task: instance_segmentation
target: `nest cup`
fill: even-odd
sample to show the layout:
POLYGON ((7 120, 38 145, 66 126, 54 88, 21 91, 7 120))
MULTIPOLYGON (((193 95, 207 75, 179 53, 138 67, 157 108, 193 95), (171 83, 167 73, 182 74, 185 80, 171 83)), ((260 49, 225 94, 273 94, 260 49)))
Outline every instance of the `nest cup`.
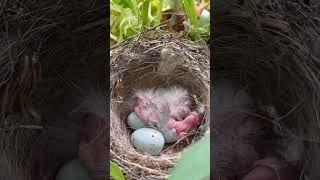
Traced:
POLYGON ((282 154, 289 163, 297 164, 301 175, 302 179, 319 179, 320 175, 319 170, 320 166, 319 149, 319 111, 320 99, 319 92, 320 88, 319 73, 319 35, 319 22, 315 22, 314 19, 319 18, 319 5, 307 6, 306 4, 288 1, 278 1, 262 1, 256 2, 246 1, 246 4, 241 9, 237 9, 224 14, 214 14, 218 17, 214 24, 215 30, 213 37, 214 51, 213 56, 216 60, 214 70, 216 79, 223 78, 232 79, 244 86, 247 86, 251 95, 255 100, 257 106, 274 106, 278 113, 273 122, 282 136, 283 140, 282 154))
POLYGON ((130 141, 131 130, 126 123, 126 119, 129 112, 128 102, 136 89, 178 86, 186 88, 190 94, 194 97, 196 104, 205 107, 205 118, 200 128, 206 124, 208 119, 209 91, 210 86, 209 77, 209 54, 207 45, 196 45, 178 35, 162 31, 152 30, 139 35, 111 49, 111 97, 110 114, 110 146, 111 158, 121 166, 125 173, 128 179, 139 179, 143 178, 152 179, 164 179, 168 177, 169 171, 179 157, 182 150, 202 136, 202 131, 198 129, 189 140, 183 140, 176 143, 165 146, 160 156, 153 156, 139 152, 132 145, 130 141))
MULTIPOLYGON (((81 118, 76 117, 79 113, 72 113, 90 93, 87 89, 95 89, 96 85, 101 83, 100 78, 105 82, 104 66, 106 62, 102 61, 106 52, 104 43, 106 38, 100 28, 104 27, 102 23, 97 23, 102 18, 100 6, 96 1, 43 1, 39 2, 27 1, 23 2, 11 1, 1 2, 0 21, 0 180, 50 180, 54 179, 58 171, 65 163, 78 156, 78 148, 80 137, 81 118), (74 84, 75 89, 71 87, 69 83, 74 84)), ((96 110, 92 103, 88 102, 94 110, 96 110)))

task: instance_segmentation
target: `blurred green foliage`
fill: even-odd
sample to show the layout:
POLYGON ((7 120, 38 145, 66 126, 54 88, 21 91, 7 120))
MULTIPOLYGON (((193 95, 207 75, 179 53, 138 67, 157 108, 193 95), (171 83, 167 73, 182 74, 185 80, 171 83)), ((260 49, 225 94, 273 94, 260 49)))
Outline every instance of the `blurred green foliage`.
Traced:
POLYGON ((186 149, 183 153, 181 158, 177 163, 175 167, 171 173, 169 180, 200 180, 209 179, 210 173, 210 138, 207 136, 201 139, 201 140, 194 144, 188 149, 186 149))
MULTIPOLYGON (((139 32, 141 32, 146 28, 154 27, 160 23, 162 11, 162 6, 163 0, 111 0, 110 9, 111 9, 110 20, 110 38, 117 42, 121 42, 125 39, 139 32)), ((171 4, 165 4, 167 8, 171 4)))
POLYGON ((196 14, 196 10, 195 6, 196 2, 201 3, 206 3, 210 4, 208 0, 197 0, 199 1, 191 0, 111 0, 110 5, 110 36, 111 40, 117 43, 121 42, 129 37, 134 35, 145 30, 159 25, 162 19, 162 14, 164 11, 173 10, 175 3, 180 3, 180 10, 184 11, 187 17, 188 21, 188 28, 184 30, 189 32, 189 37, 193 40, 197 41, 197 40, 201 39, 201 36, 209 36, 209 30, 210 24, 203 25, 203 23, 199 23, 199 18, 196 14))
POLYGON ((112 179, 117 180, 125 180, 125 178, 120 168, 117 164, 112 161, 110 161, 110 177, 111 175, 112 179))

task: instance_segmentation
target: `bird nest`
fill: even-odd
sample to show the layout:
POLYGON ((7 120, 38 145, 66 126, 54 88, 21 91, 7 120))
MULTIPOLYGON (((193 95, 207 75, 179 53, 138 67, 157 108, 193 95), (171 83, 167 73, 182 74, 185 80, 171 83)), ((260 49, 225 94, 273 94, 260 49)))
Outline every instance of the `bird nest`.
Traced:
MULTIPOLYGON (((77 156, 78 143, 76 138, 80 123, 73 121, 62 116, 58 117, 57 114, 65 115, 71 112, 72 108, 66 106, 76 106, 83 97, 79 98, 79 92, 74 92, 67 83, 71 81, 80 89, 84 89, 83 85, 78 85, 86 80, 89 67, 93 66, 93 59, 105 64, 101 59, 105 56, 105 50, 101 43, 105 38, 96 26, 102 26, 102 23, 96 23, 97 19, 102 19, 95 1, 82 1, 54 2, 49 1, 34 2, 30 1, 26 2, 10 1, 1 2, 0 15, 0 180, 22 180, 53 179, 60 166, 67 161, 77 156), (88 58, 92 60, 87 64, 83 65, 88 58), (103 47, 103 52, 99 51, 103 47)), ((96 67, 89 73, 98 71, 96 67)), ((98 79, 94 78, 87 81, 92 82, 98 79)), ((86 89, 93 86, 87 85, 86 89)), ((100 63, 97 67, 101 67, 100 63)))
POLYGON ((303 179, 319 179, 320 175, 319 169, 320 165, 319 147, 320 133, 319 119, 320 95, 320 82, 319 71, 320 65, 319 42, 320 34, 319 28, 320 6, 315 4, 308 6, 301 2, 293 1, 282 1, 272 0, 270 1, 246 1, 242 8, 232 10, 223 14, 215 14, 217 20, 214 22, 215 31, 212 36, 214 51, 212 56, 215 60, 214 75, 215 78, 226 78, 233 79, 240 83, 249 87, 251 96, 256 100, 258 106, 274 106, 279 115, 275 117, 274 123, 279 129, 282 135, 292 139, 292 145, 285 143, 286 146, 291 148, 287 151, 293 153, 286 159, 291 163, 297 164, 303 179))
POLYGON ((209 115, 208 111, 210 82, 209 79, 209 53, 207 45, 196 45, 188 40, 182 35, 173 34, 162 31, 153 30, 142 33, 123 43, 112 48, 111 55, 111 76, 110 81, 111 85, 110 128, 110 148, 111 158, 121 166, 125 173, 128 179, 140 179, 144 178, 151 179, 164 179, 169 175, 169 170, 175 163, 179 159, 181 151, 190 144, 197 140, 202 134, 209 115), (172 86, 179 86, 187 89, 194 98, 196 103, 205 107, 205 117, 203 123, 199 129, 186 138, 173 144, 165 145, 165 146, 160 156, 153 156, 139 152, 134 148, 130 142, 130 135, 132 132, 126 123, 126 118, 129 112, 127 103, 136 89, 156 87, 169 87, 172 86))

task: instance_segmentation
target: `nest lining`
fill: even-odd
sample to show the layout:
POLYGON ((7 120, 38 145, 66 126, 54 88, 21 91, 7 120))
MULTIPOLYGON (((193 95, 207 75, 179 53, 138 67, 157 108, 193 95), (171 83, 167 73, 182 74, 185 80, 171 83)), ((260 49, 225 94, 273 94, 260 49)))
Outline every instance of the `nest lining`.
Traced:
MULTIPOLYGON (((178 37, 174 34, 158 30, 154 30, 140 35, 129 41, 115 48, 111 52, 111 91, 110 146, 111 158, 118 162, 124 170, 128 179, 139 179, 143 178, 160 179, 164 179, 168 176, 169 170, 180 157, 180 152, 187 146, 200 138, 202 134, 199 129, 187 139, 173 144, 166 145, 160 156, 152 156, 139 152, 131 145, 130 140, 131 130, 127 127, 126 118, 130 110, 127 103, 132 95, 135 89, 162 87, 179 86, 187 89, 191 95, 195 98, 197 104, 205 107, 205 117, 202 126, 207 123, 209 116, 208 112, 209 98, 209 56, 207 46, 203 45, 195 45, 182 37, 178 37), (182 59, 182 63, 178 63, 172 72, 161 72, 160 67, 162 62, 164 49, 169 50, 182 59)), ((177 58, 175 62, 179 61, 177 58)))

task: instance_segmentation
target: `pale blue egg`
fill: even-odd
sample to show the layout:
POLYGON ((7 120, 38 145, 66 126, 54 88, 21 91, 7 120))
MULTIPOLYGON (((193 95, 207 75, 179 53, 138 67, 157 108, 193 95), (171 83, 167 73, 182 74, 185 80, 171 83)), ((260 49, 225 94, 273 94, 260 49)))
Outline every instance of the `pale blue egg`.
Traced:
POLYGON ((159 155, 161 152, 164 146, 165 141, 163 136, 158 130, 150 128, 141 128, 139 129, 134 131, 131 136, 131 142, 134 147, 138 150, 142 152, 145 152, 151 155, 159 155))
POLYGON ((135 112, 131 112, 128 116, 127 121, 129 127, 136 130, 137 129, 139 129, 145 127, 145 125, 144 121, 137 116, 135 112))

